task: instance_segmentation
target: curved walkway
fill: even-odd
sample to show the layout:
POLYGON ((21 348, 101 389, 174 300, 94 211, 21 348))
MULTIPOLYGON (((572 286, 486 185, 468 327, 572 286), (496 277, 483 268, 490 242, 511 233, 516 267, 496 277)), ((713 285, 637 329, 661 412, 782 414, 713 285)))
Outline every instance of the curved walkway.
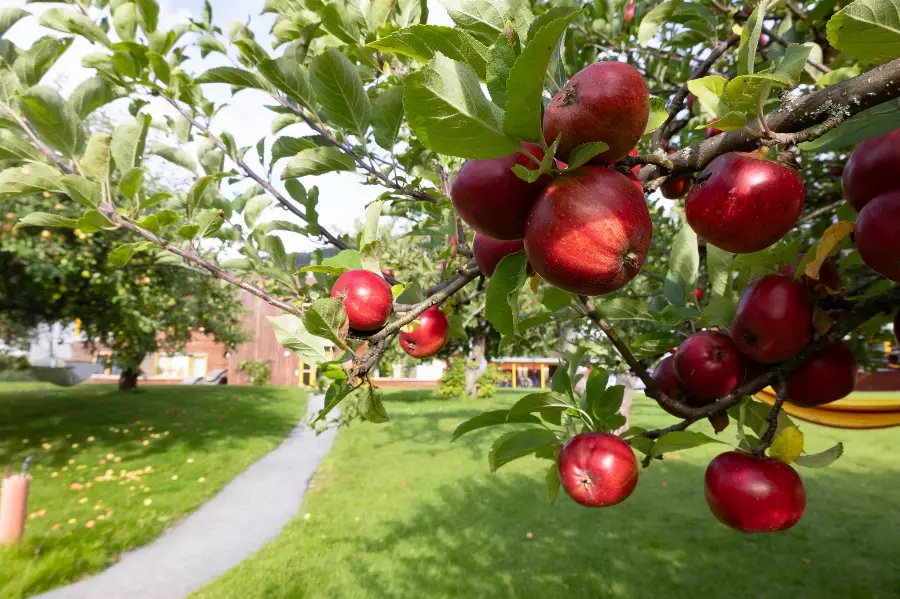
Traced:
MULTIPOLYGON (((300 423, 279 447, 262 458, 240 474, 212 499, 149 545, 124 554, 119 562, 91 578, 39 595, 37 599, 181 599, 227 571, 275 538, 301 507, 308 482, 333 444, 336 430, 331 427, 319 436, 300 423)), ((314 414, 323 408, 323 395, 309 396, 307 414, 314 414)))

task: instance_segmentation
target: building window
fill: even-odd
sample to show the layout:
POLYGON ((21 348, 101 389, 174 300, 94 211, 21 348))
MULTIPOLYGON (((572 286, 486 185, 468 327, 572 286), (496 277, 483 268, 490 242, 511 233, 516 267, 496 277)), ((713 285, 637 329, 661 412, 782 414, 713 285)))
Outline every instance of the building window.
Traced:
POLYGON ((208 362, 208 358, 206 354, 192 354, 188 355, 178 354, 156 354, 154 361, 153 376, 157 377, 172 378, 176 378, 201 377, 207 375, 208 362))

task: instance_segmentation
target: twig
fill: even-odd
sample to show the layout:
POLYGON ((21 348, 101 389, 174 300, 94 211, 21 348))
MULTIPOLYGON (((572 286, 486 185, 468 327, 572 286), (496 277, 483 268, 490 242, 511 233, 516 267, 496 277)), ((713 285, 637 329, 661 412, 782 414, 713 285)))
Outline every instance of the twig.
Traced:
POLYGON ((843 206, 846 202, 842 199, 809 212, 803 215, 799 218, 798 223, 811 220, 819 216, 833 211, 843 206))
POLYGON ((766 450, 773 442, 778 422, 778 415, 781 410, 784 403, 788 398, 788 394, 787 383, 784 376, 779 376, 775 381, 773 385, 776 392, 776 400, 773 405, 766 418, 768 426, 765 432, 757 445, 753 448, 752 453, 757 457, 763 457, 766 450))
POLYGON ((46 156, 61 170, 67 174, 73 174, 73 169, 61 161, 57 155, 41 141, 33 131, 25 120, 4 103, 0 102, 0 108, 2 108, 12 116, 16 120, 19 125, 32 140, 41 152, 46 156))
MULTIPOLYGON (((766 27, 763 27, 762 30, 771 40, 785 47, 787 47, 790 43, 779 36, 777 33, 766 27)), ((807 57, 806 61, 809 65, 823 73, 828 73, 832 72, 832 69, 807 57)))

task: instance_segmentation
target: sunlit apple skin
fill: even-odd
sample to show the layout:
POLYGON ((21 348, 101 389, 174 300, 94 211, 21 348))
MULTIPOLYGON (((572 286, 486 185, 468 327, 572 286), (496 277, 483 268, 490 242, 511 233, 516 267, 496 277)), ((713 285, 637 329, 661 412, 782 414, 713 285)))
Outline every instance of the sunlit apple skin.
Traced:
POLYGON ((692 335, 680 345, 674 356, 674 368, 679 381, 689 392, 700 399, 715 400, 734 390, 741 382, 745 368, 740 352, 732 340, 725 334, 714 331, 701 331, 692 335))
POLYGON ((524 246, 524 241, 504 241, 496 240, 476 232, 473 240, 472 249, 473 255, 476 263, 483 274, 488 277, 492 276, 499 262, 506 256, 522 250, 524 246))
POLYGON ((561 484, 567 493, 578 503, 587 507, 608 507, 624 501, 635 489, 638 478, 638 465, 633 451, 629 445, 613 434, 591 432, 577 435, 568 441, 561 451, 558 461, 558 469, 561 484))
MULTIPOLYGON (((800 277, 799 281, 807 287, 810 291, 815 292, 823 285, 828 288, 834 291, 838 291, 842 289, 842 281, 838 269, 830 260, 826 260, 821 266, 818 279, 814 279, 805 274, 800 277)), ((784 265, 779 272, 784 275, 793 278, 795 277, 796 267, 804 258, 805 254, 799 254, 796 259, 795 265, 784 265)))
POLYGON ((401 330, 399 337, 399 342, 403 350, 412 357, 421 358, 431 357, 440 351, 449 337, 449 320, 442 310, 437 306, 433 306, 421 313, 417 319, 419 326, 410 332, 401 330))
POLYGON ((601 141, 609 145, 608 149, 595 158, 596 163, 613 164, 625 157, 635 146, 643 134, 649 117, 649 91, 640 73, 633 67, 622 62, 606 61, 589 65, 574 75, 551 100, 544 113, 543 130, 545 140, 549 146, 562 133, 556 156, 566 163, 572 150, 584 143, 601 141))
POLYGON ((331 297, 340 299, 344 306, 347 313, 350 328, 360 331, 372 331, 381 328, 386 322, 391 314, 393 298, 390 286, 383 277, 371 271, 358 269, 347 271, 340 275, 331 290, 331 297))
POLYGON ((625 175, 604 167, 588 166, 556 178, 536 201, 526 224, 525 247, 530 264, 541 277, 552 284, 570 292, 589 295, 600 295, 620 289, 639 272, 649 249, 652 233, 652 226, 648 209, 643 196, 625 175))
MULTIPOLYGON (((468 160, 453 180, 450 193, 453 206, 461 218, 476 231, 497 240, 521 240, 524 236, 524 224, 535 200, 549 181, 546 175, 531 184, 518 177, 511 169, 518 164, 532 170, 540 166, 527 156, 517 152, 504 157, 484 160, 468 160)), ((543 159, 543 150, 536 144, 525 142, 522 146, 538 159, 543 159)))
POLYGON ((870 201, 883 193, 897 189, 897 174, 900 170, 900 129, 885 135, 864 141, 857 145, 842 171, 842 187, 845 198, 858 212, 870 201))
POLYGON ((796 370, 787 377, 789 402, 804 407, 815 407, 841 399, 853 392, 859 372, 858 364, 853 351, 843 343, 837 342, 816 352, 796 370))
POLYGON ((802 284, 782 275, 768 275, 752 282, 743 290, 731 327, 732 340, 743 354, 763 365, 788 360, 806 346, 812 340, 812 303, 809 291, 802 284))
POLYGON ((784 531, 795 525, 804 512, 806 500, 805 491, 801 478, 791 466, 775 460, 757 458, 740 452, 727 452, 713 459, 705 472, 705 495, 711 511, 720 522, 734 529, 748 533, 784 531))
POLYGON ((750 253, 762 250, 778 241, 794 227, 804 204, 804 186, 795 172, 786 167, 758 156, 744 153, 731 152, 718 157, 707 166, 689 192, 685 201, 686 218, 693 229, 709 243, 727 251, 737 253, 750 253))
POLYGON ((883 194, 869 201, 862 209, 858 217, 855 232, 855 241, 861 257, 868 267, 893 281, 900 282, 900 190, 895 190, 883 194))

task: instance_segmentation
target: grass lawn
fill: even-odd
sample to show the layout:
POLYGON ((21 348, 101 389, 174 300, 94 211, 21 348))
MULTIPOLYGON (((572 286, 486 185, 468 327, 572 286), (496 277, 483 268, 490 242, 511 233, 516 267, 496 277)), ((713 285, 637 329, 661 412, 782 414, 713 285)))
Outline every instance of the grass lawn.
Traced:
POLYGON ((40 383, 11 383, 0 385, 0 466, 12 463, 17 471, 26 455, 34 456, 26 535, 21 546, 0 550, 0 598, 25 597, 74 580, 109 566, 121 552, 146 543, 208 500, 242 470, 278 445, 305 413, 305 393, 297 388, 205 387, 147 387, 134 393, 121 393, 109 386, 85 385, 63 390, 40 383))
MULTIPOLYGON (((385 425, 357 424, 339 433, 335 446, 318 473, 301 513, 273 543, 194 596, 199 599, 397 598, 580 598, 615 597, 665 599, 718 597, 780 599, 900 598, 900 462, 897 458, 900 429, 861 432, 830 430, 803 423, 809 451, 817 451, 843 439, 847 452, 834 466, 823 470, 802 470, 809 500, 803 520, 789 532, 769 535, 742 535, 716 522, 702 496, 705 464, 723 448, 707 446, 680 453, 642 472, 636 492, 623 504, 603 510, 583 509, 562 493, 555 507, 546 503, 543 479, 549 462, 526 457, 490 475, 486 461, 490 443, 500 430, 474 433, 450 445, 447 440, 456 425, 479 410, 511 405, 517 395, 503 393, 491 401, 453 402, 425 400, 422 391, 390 393, 386 406, 392 421, 385 425)), ((643 397, 634 407, 634 423, 660 425, 673 420, 643 397)))

